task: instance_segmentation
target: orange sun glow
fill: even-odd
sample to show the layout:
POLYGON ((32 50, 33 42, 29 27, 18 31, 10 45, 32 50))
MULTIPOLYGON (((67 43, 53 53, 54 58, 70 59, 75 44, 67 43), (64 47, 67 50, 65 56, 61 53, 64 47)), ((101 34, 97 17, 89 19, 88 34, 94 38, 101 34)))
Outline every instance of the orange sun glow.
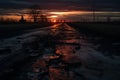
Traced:
POLYGON ((52 18, 57 18, 59 16, 54 15, 52 16, 50 17, 52 18))

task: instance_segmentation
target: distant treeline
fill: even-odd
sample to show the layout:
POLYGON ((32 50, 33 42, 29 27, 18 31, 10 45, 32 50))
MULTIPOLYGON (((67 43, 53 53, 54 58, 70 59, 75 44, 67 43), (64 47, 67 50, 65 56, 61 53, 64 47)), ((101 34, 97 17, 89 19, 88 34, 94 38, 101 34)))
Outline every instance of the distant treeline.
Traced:
POLYGON ((0 17, 0 24, 7 24, 14 23, 18 23, 18 21, 14 19, 10 18, 6 18, 0 17))

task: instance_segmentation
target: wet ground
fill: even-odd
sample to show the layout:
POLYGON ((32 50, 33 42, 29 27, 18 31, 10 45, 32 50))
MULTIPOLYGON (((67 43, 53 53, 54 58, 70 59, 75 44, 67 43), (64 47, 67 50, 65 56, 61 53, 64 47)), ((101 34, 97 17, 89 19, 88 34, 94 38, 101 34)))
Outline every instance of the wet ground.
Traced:
MULTIPOLYGON (((120 58, 118 54, 120 49, 119 47, 120 43, 118 42, 110 42, 106 43, 105 41, 102 37, 88 36, 78 31, 71 27, 66 24, 56 24, 56 25, 49 27, 40 29, 45 32, 49 34, 45 36, 40 38, 40 37, 37 38, 38 40, 34 42, 34 45, 30 43, 28 47, 32 45, 33 46, 29 48, 32 49, 38 49, 38 51, 37 52, 33 51, 31 54, 28 50, 24 50, 27 52, 25 53, 30 53, 31 57, 31 59, 27 62, 23 64, 25 65, 15 67, 14 72, 12 75, 7 78, 2 78, 5 80, 51 80, 120 80, 120 76, 119 78, 120 72, 120 58), (107 49, 111 44, 113 48, 110 50, 107 49), (112 54, 112 50, 113 52, 115 54, 112 54), (40 43, 39 44, 39 45, 36 44, 40 43)), ((28 44, 25 44, 25 49, 28 44)))

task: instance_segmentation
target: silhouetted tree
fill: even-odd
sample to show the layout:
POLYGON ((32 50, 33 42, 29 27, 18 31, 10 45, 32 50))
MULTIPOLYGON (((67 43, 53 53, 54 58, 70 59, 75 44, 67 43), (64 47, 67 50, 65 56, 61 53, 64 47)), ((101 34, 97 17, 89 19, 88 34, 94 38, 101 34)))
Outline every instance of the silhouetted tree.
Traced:
POLYGON ((0 23, 6 23, 4 24, 9 23, 15 23, 19 22, 15 19, 9 18, 0 17, 0 23))
POLYGON ((40 17, 40 22, 44 23, 42 22, 48 22, 48 19, 46 15, 41 14, 40 17))
POLYGON ((39 17, 41 14, 41 10, 39 6, 38 5, 34 5, 30 7, 30 11, 29 14, 32 19, 33 19, 34 23, 38 22, 39 17))

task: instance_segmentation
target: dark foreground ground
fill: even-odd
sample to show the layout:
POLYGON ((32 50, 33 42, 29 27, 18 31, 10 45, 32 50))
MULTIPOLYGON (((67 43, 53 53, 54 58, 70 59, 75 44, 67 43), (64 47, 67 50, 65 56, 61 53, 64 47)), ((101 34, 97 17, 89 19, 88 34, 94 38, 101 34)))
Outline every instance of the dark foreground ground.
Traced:
POLYGON ((69 25, 73 27, 79 31, 80 31, 88 35, 90 34, 88 33, 92 33, 97 35, 98 37, 98 35, 101 36, 109 38, 112 38, 117 39, 115 38, 119 39, 118 38, 120 39, 120 34, 119 36, 120 32, 120 23, 118 22, 108 22, 110 23, 106 22, 99 22, 91 23, 93 22, 89 23, 91 22, 84 23, 86 22, 79 23, 81 22, 77 22, 73 23, 68 23, 69 25))
POLYGON ((16 36, 21 35, 25 33, 31 32, 31 30, 40 28, 52 25, 54 25, 50 23, 44 24, 46 23, 16 23, 14 24, 0 24, 0 39, 3 39, 16 36))
MULTIPOLYGON (((117 39, 119 38, 120 40, 120 34, 119 36, 120 32, 120 23, 116 22, 107 23, 103 22, 99 22, 93 23, 89 22, 91 23, 87 22, 88 23, 81 22, 83 23, 79 22, 75 22, 73 23, 68 23, 68 25, 69 25, 76 29, 77 30, 89 35, 89 33, 97 34, 97 36, 100 35, 100 36, 109 37, 116 39, 117 39)), ((29 30, 37 29, 43 27, 53 25, 53 24, 48 23, 46 24, 37 23, 35 24, 31 23, 27 23, 23 24, 17 23, 19 24, 0 24, 0 39, 8 38, 11 37, 23 34, 29 32, 29 30)))
POLYGON ((120 49, 120 43, 119 45, 120 41, 120 23, 118 22, 109 22, 111 23, 105 22, 95 22, 93 23, 89 22, 85 23, 76 22, 74 23, 68 23, 68 24, 78 31, 80 34, 84 34, 85 38, 89 41, 88 42, 95 44, 93 45, 97 45, 100 44, 102 46, 99 46, 97 50, 98 50, 106 55, 112 54, 113 55, 119 55, 120 49))
MULTIPOLYGON (((1 41, 1 44, 3 44, 3 46, 1 46, 1 51, 3 51, 3 54, 0 55, 0 80, 120 80, 120 54, 119 56, 120 48, 120 41, 116 40, 113 40, 116 38, 111 38, 106 36, 108 35, 103 36, 103 35, 99 33, 99 34, 94 31, 88 30, 89 29, 84 29, 84 27, 77 24, 75 27, 75 23, 73 23, 68 25, 66 24, 57 24, 49 27, 45 27, 40 29, 34 29, 35 33, 33 31, 31 34, 24 36, 26 35, 19 36, 14 38, 1 41), (6 47, 10 50, 8 50, 5 55, 3 49, 6 49, 6 47)), ((88 23, 92 25, 94 24, 90 23, 88 23)), ((83 25, 87 25, 87 22, 86 24, 83 25)))

